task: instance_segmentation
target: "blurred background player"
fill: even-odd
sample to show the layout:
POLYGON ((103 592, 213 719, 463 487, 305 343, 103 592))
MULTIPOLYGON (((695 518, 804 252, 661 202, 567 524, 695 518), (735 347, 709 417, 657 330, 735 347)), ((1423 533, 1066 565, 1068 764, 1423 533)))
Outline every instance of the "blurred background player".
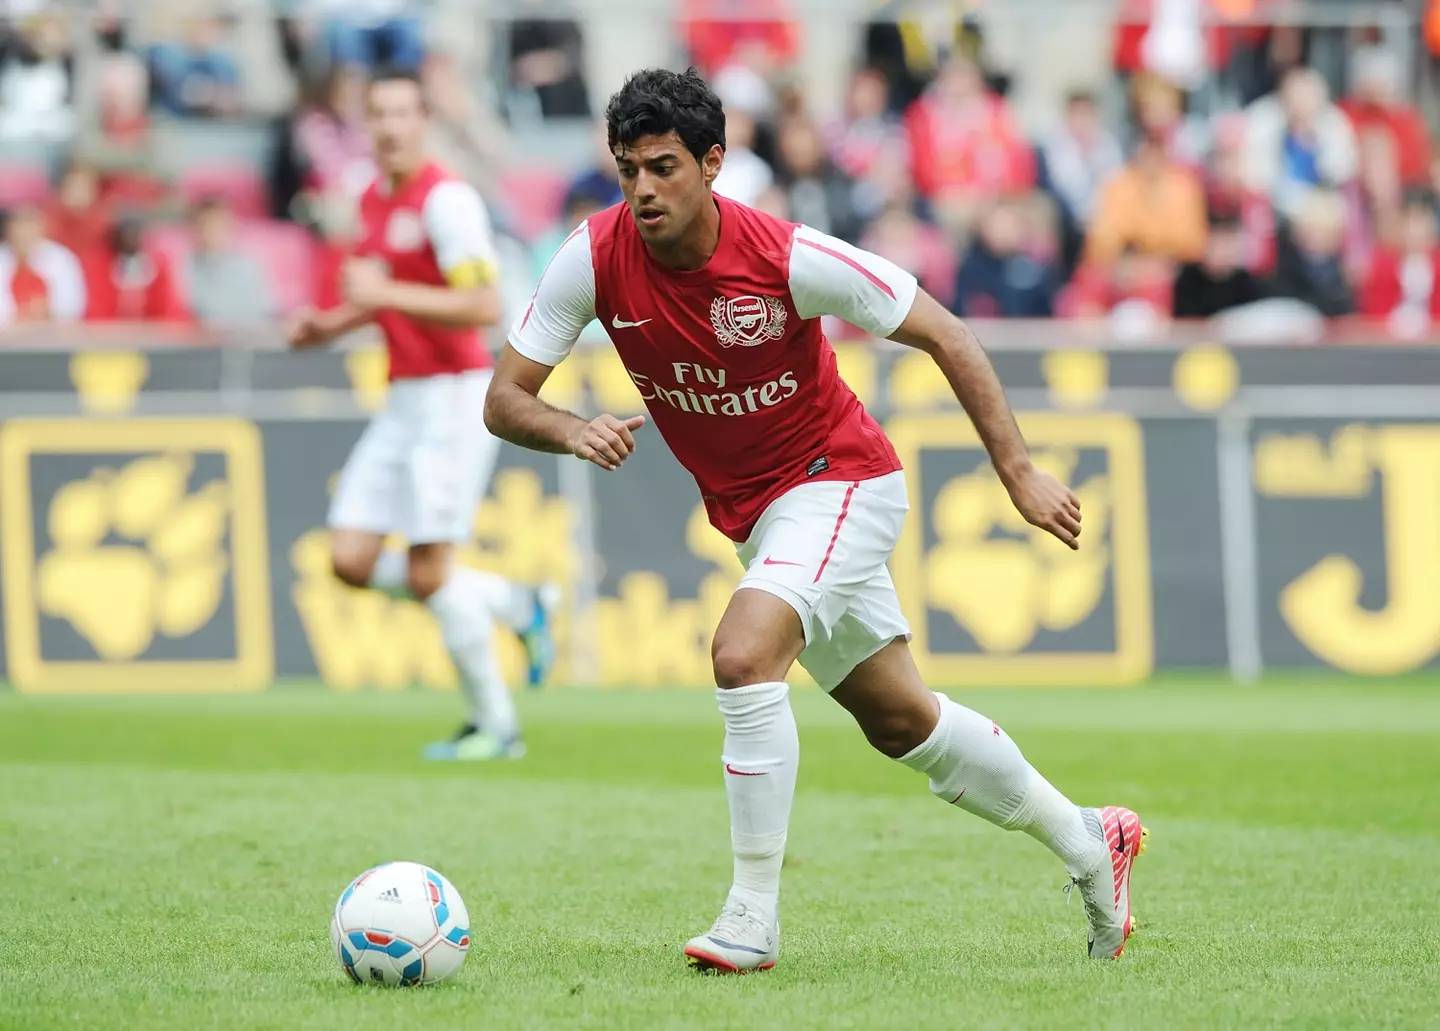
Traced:
POLYGON ((799 740, 785 680, 796 660, 855 718, 874 747, 927 778, 932 792, 949 804, 1035 838, 1061 859, 1086 905, 1089 956, 1118 958, 1131 931, 1129 874, 1144 837, 1137 814, 1121 807, 1081 808, 1048 783, 996 722, 926 687, 909 652, 910 631, 887 566, 910 506, 905 477, 893 446, 841 377, 819 319, 827 314, 930 354, 963 404, 1014 506, 1027 521, 1076 549, 1081 528, 1079 501, 1069 489, 1032 461, 995 372, 975 335, 895 264, 804 225, 788 223, 711 192, 725 158, 726 118, 719 99, 697 74, 650 70, 635 73, 611 100, 605 117, 625 200, 578 226, 552 261, 502 354, 486 405, 486 425, 522 447, 576 456, 613 471, 631 454, 646 417, 585 419, 540 402, 537 393, 592 319, 600 319, 670 449, 695 478, 712 524, 734 542, 746 571, 715 632, 711 655, 726 734, 721 758, 731 813, 734 882, 717 921, 683 948, 689 964, 703 970, 734 973, 773 967, 779 952, 778 892, 799 757, 799 740))
POLYGON ((517 631, 527 648, 531 683, 543 680, 554 655, 549 626, 550 589, 536 590, 454 562, 454 545, 470 540, 474 516, 494 467, 499 441, 487 432, 481 417, 492 365, 480 329, 499 320, 498 268, 487 210, 477 191, 426 157, 428 114, 420 83, 408 73, 381 71, 367 87, 367 111, 380 175, 360 199, 361 241, 341 273, 342 305, 328 310, 299 312, 289 332, 293 347, 315 346, 373 321, 386 337, 391 385, 387 403, 357 443, 339 479, 328 518, 335 574, 345 583, 421 600, 432 610, 460 676, 470 706, 469 718, 452 740, 431 744, 424 754, 436 760, 481 760, 523 756, 524 748, 514 704, 499 665, 493 639, 495 619, 517 631), (391 533, 406 537, 408 553, 384 547, 391 533))

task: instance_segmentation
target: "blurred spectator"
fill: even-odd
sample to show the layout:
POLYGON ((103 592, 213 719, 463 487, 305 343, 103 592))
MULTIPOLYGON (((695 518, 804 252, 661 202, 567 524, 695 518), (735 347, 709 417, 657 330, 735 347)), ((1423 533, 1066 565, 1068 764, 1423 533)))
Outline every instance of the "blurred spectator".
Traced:
POLYGON ((425 60, 422 76, 431 113, 430 153, 441 164, 473 185, 487 198, 494 198, 499 190, 498 179, 507 145, 507 131, 488 104, 477 102, 473 92, 464 80, 455 59, 449 53, 433 52, 425 60))
POLYGON ((1063 264, 1068 271, 1077 263, 1083 243, 1084 228, 1090 220, 1099 190, 1122 167, 1124 160, 1119 143, 1102 122, 1094 96, 1087 91, 1077 90, 1068 95, 1063 123, 1047 137, 1040 150, 1040 176, 1043 187, 1057 199, 1061 217, 1063 264))
POLYGON ((154 147, 148 110, 149 78, 143 62, 133 54, 121 52, 102 56, 97 70, 98 114, 95 125, 85 133, 79 144, 79 151, 85 160, 96 165, 101 172, 101 193, 106 202, 116 206, 147 206, 159 202, 167 193, 167 184, 154 147))
POLYGON ((1172 310, 1174 277, 1173 264, 1167 259, 1129 246, 1109 265, 1086 264, 1082 266, 1057 303, 1062 317, 1106 318, 1116 339, 1125 342, 1135 342, 1154 338, 1165 327, 1172 310))
POLYGON ((1127 249, 1180 262, 1199 260, 1205 252, 1206 218, 1203 188, 1194 173, 1170 160, 1161 141, 1148 137, 1139 144, 1131 161, 1104 186, 1095 209, 1087 242, 1086 261, 1103 266, 1117 260, 1127 249))
POLYGON ((240 324, 264 322, 276 316, 277 308, 266 273, 255 257, 240 250, 236 247, 234 214, 223 200, 211 198, 198 202, 192 213, 193 246, 189 271, 190 301, 195 317, 205 324, 240 324))
POLYGON ((679 11, 680 30, 692 61, 708 76, 714 75, 730 64, 760 62, 772 70, 790 62, 799 54, 799 27, 791 18, 785 0, 684 0, 679 11))
POLYGON ((1205 255, 1201 261, 1189 263, 1182 267, 1175 281, 1173 311, 1176 318, 1208 319, 1225 311, 1263 299, 1267 295, 1263 284, 1245 265, 1245 240, 1240 220, 1230 217, 1218 217, 1211 220, 1205 255))
POLYGON ((47 12, 34 15, 23 21, 19 35, 0 68, 0 142, 25 140, 60 141, 68 139, 74 130, 74 114, 72 96, 73 63, 70 49, 69 25, 63 14, 47 12))
POLYGON ((113 205, 101 197, 101 185, 98 170, 89 163, 77 161, 70 164, 61 179, 54 196, 44 208, 45 236, 70 250, 83 262, 90 260, 107 247, 114 216, 113 205))
POLYGON ((322 197, 311 213, 314 226, 320 237, 314 256, 313 294, 316 306, 322 310, 336 307, 343 302, 340 290, 340 278, 342 267, 352 255, 358 243, 359 225, 359 199, 336 193, 322 197))
POLYGON ((117 222, 112 232, 109 251, 86 267, 86 283, 89 302, 85 318, 94 321, 131 320, 160 321, 187 321, 188 315, 181 299, 173 268, 166 256, 142 246, 142 224, 132 216, 117 222))
POLYGON ((970 223, 976 210, 998 196, 1023 194, 1033 186, 1035 174, 1033 153, 1003 100, 989 92, 978 65, 968 60, 952 59, 943 66, 932 85, 907 113, 906 122, 917 189, 934 206, 936 217, 946 224, 962 228, 970 223))
POLYGON ((1060 287, 1060 278, 1054 262, 1032 253, 1026 238, 1027 228, 1022 214, 1013 203, 1003 201, 988 209, 980 220, 976 237, 961 262, 957 276, 952 307, 956 314, 971 317, 1043 318, 1053 316, 1055 300, 1060 287))
POLYGON ((857 178, 868 176, 880 153, 908 148, 908 139, 897 118, 890 112, 889 87, 882 73, 874 68, 865 68, 855 73, 849 83, 843 116, 827 128, 827 143, 830 154, 837 167, 847 175, 857 178))
POLYGON ((760 194, 753 206, 757 209, 776 218, 786 221, 792 221, 792 216, 786 192, 778 186, 772 186, 760 194))
POLYGON ((1406 338, 1423 335, 1440 316, 1440 249, 1436 248, 1440 236, 1434 195, 1424 190, 1415 190, 1407 197, 1397 246, 1377 249, 1361 296, 1360 311, 1369 317, 1386 320, 1391 331, 1406 338))
POLYGON ((1081 226, 1088 224, 1100 187, 1122 168, 1124 159, 1119 143, 1102 122, 1093 93, 1077 89, 1067 99, 1063 124, 1049 135, 1042 146, 1044 173, 1048 185, 1060 204, 1063 214, 1081 226))
POLYGON ((889 207, 875 219, 861 237, 860 246, 889 260, 914 275, 925 289, 947 306, 952 298, 955 280, 955 256, 944 234, 934 226, 918 219, 908 205, 897 203, 889 207))
POLYGON ((807 117, 791 117, 780 126, 778 137, 779 162, 776 171, 777 183, 785 193, 789 218, 850 242, 858 238, 860 226, 855 214, 852 195, 855 184, 827 158, 819 130, 807 117))
POLYGON ((1236 115, 1230 120, 1222 119, 1217 125, 1216 147, 1211 156, 1206 183, 1206 202, 1211 219, 1237 223, 1241 237, 1243 267, 1263 278, 1273 270, 1275 261, 1276 217, 1268 196, 1248 186, 1244 178, 1244 116, 1236 115))
POLYGON ((190 16, 184 19, 181 39, 174 42, 161 42, 152 46, 149 53, 149 64, 153 86, 152 101, 162 110, 174 116, 219 117, 236 113, 239 108, 239 72, 235 63, 223 48, 222 42, 225 26, 218 17, 190 16))
POLYGON ((1246 184, 1268 196, 1283 216, 1292 216, 1300 203, 1316 188, 1336 188, 1353 181, 1358 173, 1358 154, 1355 134, 1347 117, 1328 99, 1328 90, 1322 77, 1312 69, 1298 68, 1287 73, 1279 92, 1258 100, 1247 109, 1244 154, 1244 173, 1246 184))
POLYGON ((76 321, 84 315, 86 304, 86 285, 80 262, 67 248, 44 237, 42 217, 39 209, 28 207, 14 210, 5 221, 4 243, 0 245, 0 327, 23 323, 76 321))
POLYGON ((1352 314, 1355 309, 1355 300, 1347 278, 1343 256, 1347 215, 1345 201, 1336 191, 1317 189, 1301 196, 1295 203, 1295 213, 1289 224, 1280 232, 1274 294, 1304 302, 1329 318, 1352 314))
POLYGON ((573 117, 590 117, 591 111, 587 87, 583 72, 583 40, 581 26, 577 20, 553 17, 526 17, 512 4, 509 10, 509 65, 512 96, 508 105, 513 122, 524 120, 522 110, 530 108, 531 120, 573 117))
POLYGON ((1199 169, 1210 146, 1209 127, 1207 121, 1189 114, 1187 96, 1179 87, 1153 74, 1145 73, 1132 79, 1130 95, 1136 140, 1147 137, 1161 141, 1169 158, 1178 164, 1199 169))
POLYGON ((320 20, 329 64, 333 66, 351 65, 372 68, 382 64, 417 72, 424 57, 425 49, 422 28, 418 17, 408 12, 406 0, 308 0, 304 13, 320 20))
POLYGON ((1428 176, 1431 154, 1429 133, 1419 109, 1401 98, 1401 68, 1397 54, 1377 47, 1367 47, 1356 51, 1351 60, 1351 95, 1339 104, 1362 141, 1371 132, 1385 137, 1393 144, 1400 182, 1407 187, 1423 184, 1428 176))
POLYGON ((714 191, 739 203, 750 205, 774 182, 774 175, 770 167, 752 149, 755 141, 756 123, 754 117, 745 112, 733 111, 726 114, 726 146, 723 165, 713 184, 714 191))
POLYGON ((582 185, 578 184, 568 190, 564 199, 560 221, 548 230, 536 241, 531 251, 535 283, 542 276, 547 265, 563 243, 582 221, 610 206, 607 195, 603 195, 582 185))
POLYGON ((597 151, 595 163, 581 172, 568 184, 566 194, 582 193, 604 199, 606 208, 623 200, 614 156, 609 147, 606 126, 602 120, 598 125, 596 134, 597 151))
POLYGON ((294 155, 302 170, 302 190, 312 204, 318 197, 334 193, 357 197, 369 186, 376 174, 370 134, 365 122, 364 101, 364 80, 356 67, 340 66, 329 71, 311 100, 295 117, 292 130, 294 155))

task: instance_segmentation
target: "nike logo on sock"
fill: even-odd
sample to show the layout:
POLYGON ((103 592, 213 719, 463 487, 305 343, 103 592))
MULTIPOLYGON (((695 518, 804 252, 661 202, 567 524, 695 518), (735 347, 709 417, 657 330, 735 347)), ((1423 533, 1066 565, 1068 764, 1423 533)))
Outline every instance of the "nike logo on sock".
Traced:
POLYGON ((623 320, 617 315, 612 318, 612 326, 617 329, 634 328, 641 326, 653 320, 649 318, 637 321, 627 321, 623 320))
POLYGON ((729 774, 737 776, 743 776, 750 777, 767 775, 766 771, 748 772, 735 769, 730 763, 725 763, 725 771, 729 774))

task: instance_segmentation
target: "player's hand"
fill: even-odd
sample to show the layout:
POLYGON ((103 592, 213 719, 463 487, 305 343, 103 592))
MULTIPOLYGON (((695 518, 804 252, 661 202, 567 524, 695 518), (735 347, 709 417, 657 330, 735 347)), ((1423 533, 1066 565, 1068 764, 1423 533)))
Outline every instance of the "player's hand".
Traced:
POLYGON ((318 346, 326 342, 326 335, 320 321, 319 313, 314 308, 306 307, 295 312, 288 321, 285 328, 286 338, 290 347, 298 349, 318 346))
POLYGON ((1032 465, 1007 486, 1014 506, 1029 523, 1048 532, 1074 550, 1079 548, 1078 538, 1081 532, 1081 513, 1079 500, 1071 490, 1049 473, 1032 465))
POLYGON ((615 470, 636 448, 633 432, 641 428, 646 422, 646 416, 640 415, 622 419, 606 414, 597 417, 580 429, 570 441, 571 452, 577 457, 611 471, 615 470))
POLYGON ((391 282, 387 269, 382 263, 373 259, 351 258, 344 263, 340 276, 340 287, 343 300, 360 307, 373 309, 385 307, 385 293, 391 282))

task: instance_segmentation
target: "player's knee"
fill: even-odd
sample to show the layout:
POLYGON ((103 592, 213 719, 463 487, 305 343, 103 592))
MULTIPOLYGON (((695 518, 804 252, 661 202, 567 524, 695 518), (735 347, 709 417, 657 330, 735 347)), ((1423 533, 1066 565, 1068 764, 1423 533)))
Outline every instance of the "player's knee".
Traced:
POLYGON ((778 680, 773 661, 752 644, 734 638, 717 636, 712 646, 712 666, 717 686, 726 690, 778 680))
POLYGON ((345 549, 332 549, 331 558, 332 571, 340 581, 352 587, 361 588, 369 586, 373 573, 375 557, 367 554, 362 554, 345 549))
POLYGON ((890 758, 897 759, 912 751, 928 738, 934 726, 927 726, 921 713, 902 710, 895 710, 868 715, 861 726, 868 741, 875 749, 890 758))
POLYGON ((443 586, 447 572, 446 563, 417 561, 412 558, 407 573, 407 585, 412 595, 417 599, 423 601, 431 597, 443 586))

